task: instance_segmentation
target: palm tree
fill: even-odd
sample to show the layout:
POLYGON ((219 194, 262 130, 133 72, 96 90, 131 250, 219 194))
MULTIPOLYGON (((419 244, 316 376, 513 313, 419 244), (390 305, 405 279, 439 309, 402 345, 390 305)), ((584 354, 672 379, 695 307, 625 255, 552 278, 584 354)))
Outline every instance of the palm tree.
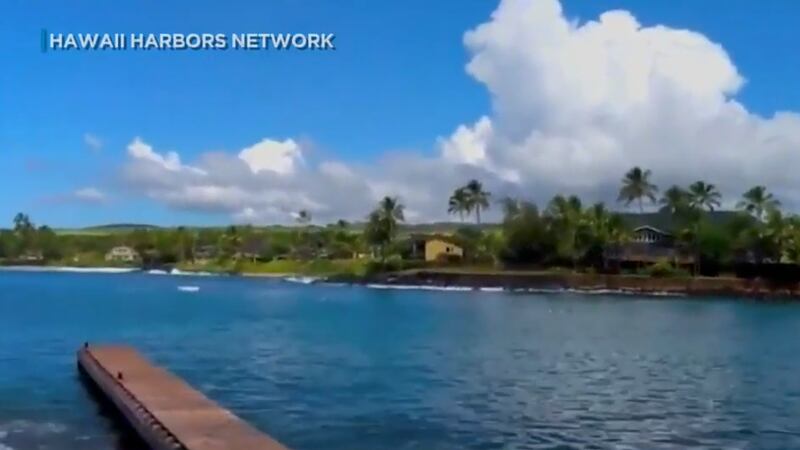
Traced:
POLYGON ((393 197, 385 196, 379 203, 377 210, 381 219, 387 222, 391 226, 389 227, 394 232, 398 226, 398 222, 404 222, 404 205, 400 203, 397 197, 393 197))
POLYGON ((772 258, 774 262, 781 262, 785 247, 791 236, 791 222, 784 217, 781 211, 775 208, 771 208, 766 212, 766 216, 761 236, 762 245, 764 249, 772 258))
POLYGON ((599 202, 588 208, 586 212, 586 223, 593 237, 599 244, 604 245, 621 239, 624 232, 624 223, 620 215, 610 212, 606 207, 604 203, 599 202))
POLYGON ((476 215, 476 222, 479 226, 481 221, 480 216, 481 209, 485 210, 489 208, 489 199, 492 193, 484 191, 482 183, 474 179, 469 181, 464 188, 467 192, 469 201, 468 200, 469 207, 468 211, 474 210, 476 215))
POLYGON ((765 220, 765 213, 780 206, 780 203, 772 194, 768 192, 765 186, 758 185, 752 188, 743 194, 742 200, 737 203, 737 208, 741 209, 752 215, 758 220, 762 222, 765 220))
POLYGON ((311 213, 309 211, 305 210, 301 210, 296 214, 295 218, 296 222, 301 225, 306 225, 310 223, 312 219, 311 213))
POLYGON ((232 257, 237 258, 242 242, 242 238, 238 228, 234 225, 230 225, 220 237, 219 247, 223 255, 227 257, 232 257))
POLYGON ((709 211, 713 211, 721 206, 721 193, 719 192, 714 184, 706 183, 702 181, 697 181, 689 186, 689 203, 693 208, 706 209, 709 211))
POLYGON ((655 195, 658 190, 657 186, 653 184, 649 181, 651 174, 651 170, 644 170, 637 166, 629 170, 625 175, 622 181, 623 185, 619 192, 618 201, 624 202, 625 206, 629 206, 634 200, 638 201, 640 213, 643 213, 643 207, 642 200, 646 198, 653 202, 657 201, 655 195))
POLYGON ((25 232, 29 231, 34 227, 28 215, 20 212, 16 214, 13 220, 14 227, 14 231, 21 232, 25 232))
POLYGON ((585 215, 585 231, 582 235, 587 251, 594 250, 595 254, 601 257, 603 266, 607 268, 608 260, 605 256, 607 250, 614 250, 627 241, 629 236, 628 229, 622 216, 619 214, 611 212, 607 209, 604 203, 596 203, 586 210, 585 215))
POLYGON ((370 214, 365 232, 365 236, 368 242, 379 247, 381 252, 381 257, 385 262, 388 247, 391 243, 395 236, 399 227, 398 223, 404 221, 404 207, 396 197, 385 196, 379 203, 376 209, 370 214))
POLYGON ((788 260, 796 264, 800 263, 800 219, 797 216, 786 219, 786 229, 784 246, 783 251, 784 254, 788 260))
POLYGON ((552 199, 547 208, 546 212, 552 221, 558 237, 557 248, 562 255, 567 257, 572 261, 573 267, 577 267, 577 262, 580 257, 581 250, 579 244, 579 236, 581 227, 585 224, 582 206, 580 199, 576 196, 565 197, 561 195, 557 195, 552 199))
POLYGON ((458 214, 462 223, 464 220, 464 214, 469 213, 471 208, 470 201, 470 195, 464 187, 456 189, 449 199, 448 206, 448 214, 458 214))
POLYGON ((661 210, 668 212, 673 215, 677 213, 682 209, 690 205, 690 193, 677 185, 673 185, 664 192, 659 202, 662 206, 661 210))
POLYGON ((504 221, 513 220, 517 218, 521 215, 523 208, 523 202, 510 196, 507 196, 497 202, 501 205, 503 212, 504 221))

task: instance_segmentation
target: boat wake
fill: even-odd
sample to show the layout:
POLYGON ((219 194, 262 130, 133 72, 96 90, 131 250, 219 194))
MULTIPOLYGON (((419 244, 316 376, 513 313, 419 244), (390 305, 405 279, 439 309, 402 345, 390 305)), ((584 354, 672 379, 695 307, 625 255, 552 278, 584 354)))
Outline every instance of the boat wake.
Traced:
POLYGON ((293 276, 291 277, 286 277, 282 280, 293 283, 306 284, 311 284, 317 282, 321 280, 321 278, 317 277, 306 276, 298 277, 293 276))
POLYGON ((197 292, 201 289, 199 286, 178 286, 177 289, 182 292, 197 292))
POLYGON ((147 271, 146 273, 152 275, 162 275, 185 276, 212 276, 217 275, 211 272, 191 271, 183 271, 177 268, 173 268, 168 271, 161 269, 152 269, 147 271))

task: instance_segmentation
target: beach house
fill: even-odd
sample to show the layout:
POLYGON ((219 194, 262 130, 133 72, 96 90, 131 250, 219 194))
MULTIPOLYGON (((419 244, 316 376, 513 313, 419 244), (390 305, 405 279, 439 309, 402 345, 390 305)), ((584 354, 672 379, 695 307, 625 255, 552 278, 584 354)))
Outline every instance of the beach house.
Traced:
POLYGON ((128 246, 115 246, 105 254, 105 261, 124 262, 132 262, 138 260, 139 256, 138 252, 134 249, 128 246))
POLYGON ((648 225, 643 225, 634 229, 631 240, 626 243, 607 247, 604 251, 604 256, 606 263, 612 266, 638 266, 652 264, 664 260, 672 262, 678 265, 691 265, 695 259, 686 251, 677 246, 673 234, 667 231, 648 225))
POLYGON ((463 248, 450 237, 445 235, 416 235, 411 237, 410 241, 411 245, 411 253, 410 257, 413 259, 423 259, 428 262, 448 260, 459 260, 463 258, 464 254, 463 248))

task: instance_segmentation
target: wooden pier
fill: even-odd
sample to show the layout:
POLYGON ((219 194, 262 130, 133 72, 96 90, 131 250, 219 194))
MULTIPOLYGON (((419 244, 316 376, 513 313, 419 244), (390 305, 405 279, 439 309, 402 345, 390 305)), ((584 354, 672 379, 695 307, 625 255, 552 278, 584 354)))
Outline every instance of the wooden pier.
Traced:
POLYGON ((103 397, 112 403, 145 443, 156 450, 288 450, 283 445, 248 424, 229 411, 219 406, 176 376, 165 370, 154 366, 132 348, 119 346, 85 346, 78 353, 78 368, 96 386, 103 397))

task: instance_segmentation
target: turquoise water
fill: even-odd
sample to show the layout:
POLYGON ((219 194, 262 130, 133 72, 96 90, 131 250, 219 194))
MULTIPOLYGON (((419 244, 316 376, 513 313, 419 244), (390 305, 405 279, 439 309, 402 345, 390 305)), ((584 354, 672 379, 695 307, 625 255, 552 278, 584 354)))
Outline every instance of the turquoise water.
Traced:
POLYGON ((0 449, 131 449, 136 447, 99 409, 77 378, 74 352, 83 341, 131 344, 214 399, 296 450, 418 449, 723 448, 781 449, 800 448, 800 306, 717 299, 702 300, 473 292, 397 291, 216 277, 0 272, 0 449), (180 285, 199 286, 199 292, 180 292, 180 285))

